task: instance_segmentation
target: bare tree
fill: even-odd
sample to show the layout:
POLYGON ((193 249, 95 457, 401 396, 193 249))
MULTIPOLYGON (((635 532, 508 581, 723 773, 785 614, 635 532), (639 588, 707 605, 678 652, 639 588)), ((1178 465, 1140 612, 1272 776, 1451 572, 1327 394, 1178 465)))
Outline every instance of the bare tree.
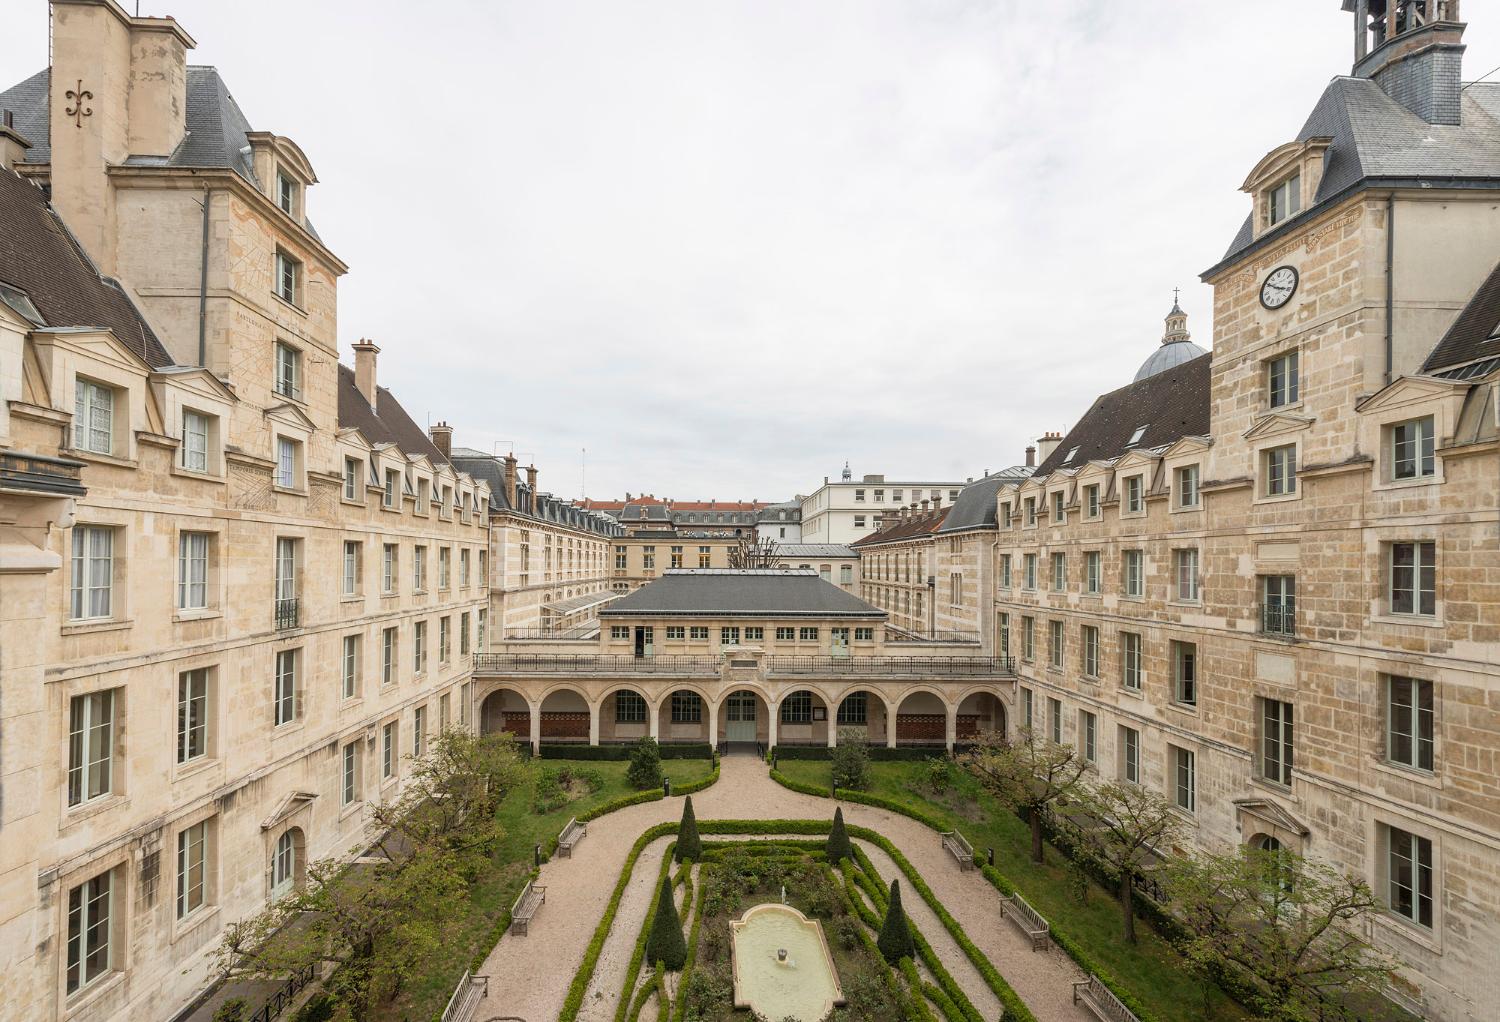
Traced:
POLYGON ((1077 812, 1071 816, 1068 826, 1075 836, 1081 854, 1093 855, 1119 873, 1119 894, 1123 915, 1123 938, 1133 943, 1136 939, 1133 903, 1135 880, 1141 869, 1151 861, 1155 849, 1169 842, 1181 832, 1181 821, 1170 802, 1158 793, 1139 785, 1107 782, 1080 786, 1077 812))
POLYGON ((759 538, 753 535, 741 536, 734 547, 729 550, 729 563, 731 568, 742 569, 765 569, 774 567, 779 556, 779 544, 768 537, 759 538))
POLYGON ((1043 816, 1077 789, 1089 764, 1071 746, 1052 743, 1038 736, 1031 727, 1022 727, 1013 742, 996 732, 982 733, 974 748, 959 758, 960 764, 997 798, 1012 809, 1026 812, 1031 828, 1033 861, 1040 863, 1044 860, 1042 826, 1043 816))

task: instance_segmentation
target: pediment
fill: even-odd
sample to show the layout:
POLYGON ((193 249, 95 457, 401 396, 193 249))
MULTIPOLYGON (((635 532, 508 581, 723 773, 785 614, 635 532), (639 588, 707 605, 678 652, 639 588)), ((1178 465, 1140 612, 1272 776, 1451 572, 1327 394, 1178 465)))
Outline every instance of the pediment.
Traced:
POLYGON ((1243 434, 1244 439, 1253 440, 1295 432, 1309 428, 1315 421, 1313 417, 1296 415, 1285 413, 1273 413, 1259 419, 1252 427, 1243 434))
POLYGON ((75 329, 38 330, 33 333, 39 343, 56 345, 106 364, 134 372, 151 373, 151 366, 124 344, 109 330, 87 328, 75 329))
POLYGON ((1310 155, 1321 157, 1333 142, 1331 137, 1316 137, 1301 141, 1292 141, 1272 149, 1252 168, 1241 187, 1242 191, 1253 193, 1298 166, 1310 155))
POLYGON ((186 392, 211 400, 237 402, 237 395, 222 381, 209 370, 202 367, 183 367, 153 372, 150 378, 154 385, 170 384, 186 392))
POLYGON ((318 796, 314 793, 299 791, 293 791, 282 798, 269 816, 261 822, 260 826, 263 831, 272 829, 311 803, 318 796))
POLYGON ((408 463, 415 468, 421 469, 429 473, 433 472, 433 464, 429 457, 424 454, 419 454, 415 455, 408 455, 408 463))
POLYGON ((265 418, 285 425, 297 427, 310 432, 316 431, 316 425, 311 418, 296 405, 289 403, 283 403, 267 408, 264 413, 265 418))
POLYGON ((357 444, 367 451, 371 448, 370 440, 356 427, 343 427, 338 430, 337 435, 339 440, 357 444))
POLYGON ((1167 458, 1206 452, 1212 447, 1212 438, 1204 436, 1183 436, 1163 450, 1161 456, 1167 458))
POLYGON ((1378 411, 1401 407, 1433 399, 1450 397, 1467 390, 1472 381, 1449 380, 1428 376, 1404 376, 1395 380, 1371 396, 1356 404, 1356 410, 1361 413, 1378 411))
POLYGON ((1253 817, 1280 829, 1293 832, 1305 837, 1312 833, 1308 826, 1272 800, 1259 798, 1235 799, 1233 803, 1241 814, 1253 817))
POLYGON ((1159 454, 1138 450, 1129 452, 1118 459, 1113 466, 1115 471, 1125 471, 1138 467, 1153 467, 1159 462, 1159 454))

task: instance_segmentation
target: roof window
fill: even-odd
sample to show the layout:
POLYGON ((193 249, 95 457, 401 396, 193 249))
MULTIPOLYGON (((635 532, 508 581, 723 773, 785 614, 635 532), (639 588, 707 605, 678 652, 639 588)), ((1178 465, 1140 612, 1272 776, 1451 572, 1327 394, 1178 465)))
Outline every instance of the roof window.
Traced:
POLYGON ((1133 446, 1140 442, 1145 432, 1149 428, 1149 424, 1140 426, 1134 431, 1129 440, 1127 446, 1133 446))

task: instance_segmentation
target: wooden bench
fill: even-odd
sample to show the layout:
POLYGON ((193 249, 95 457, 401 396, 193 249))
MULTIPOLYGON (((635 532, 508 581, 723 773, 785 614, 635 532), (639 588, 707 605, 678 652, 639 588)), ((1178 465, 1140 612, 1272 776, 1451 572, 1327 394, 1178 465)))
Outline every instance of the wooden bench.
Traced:
POLYGON ((571 858, 574 845, 585 837, 587 829, 586 824, 579 823, 577 819, 573 817, 562 830, 558 839, 558 852, 566 857, 571 858))
POLYGON ((513 934, 528 935, 529 923, 538 909, 545 901, 545 887, 529 881, 512 906, 512 921, 510 929, 513 934))
POLYGON ((1008 898, 1002 898, 1002 914, 1014 920, 1017 924, 1031 939, 1034 951, 1044 948, 1048 942, 1051 925, 1025 901, 1018 893, 1008 898))
POLYGON ((1076 1004, 1082 1001, 1096 1017, 1104 1022, 1139 1022, 1138 1017, 1124 1005, 1106 985, 1096 976, 1091 974, 1086 980, 1073 983, 1073 1002, 1076 1004))
POLYGON ((962 870, 972 869, 974 865, 972 846, 957 830, 950 832, 942 832, 941 837, 942 846, 954 856, 962 870))

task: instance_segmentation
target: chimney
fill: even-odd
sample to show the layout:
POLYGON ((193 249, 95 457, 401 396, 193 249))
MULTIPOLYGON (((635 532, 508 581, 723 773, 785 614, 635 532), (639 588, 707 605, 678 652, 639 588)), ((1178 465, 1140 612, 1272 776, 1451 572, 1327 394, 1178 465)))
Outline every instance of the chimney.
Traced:
POLYGON ((1391 0, 1344 0, 1343 9, 1355 15, 1355 77, 1371 79, 1391 98, 1429 124, 1459 125, 1462 99, 1461 69, 1464 25, 1460 19, 1460 0, 1426 0, 1421 4, 1391 0))
POLYGON ((1037 454, 1039 462, 1045 462, 1050 455, 1061 443, 1063 438, 1061 433, 1050 431, 1037 440, 1037 454))
POLYGON ((445 422, 441 421, 429 428, 430 437, 434 445, 445 459, 451 457, 451 447, 453 428, 445 422))
POLYGON ((517 460, 512 453, 504 458, 504 485, 507 502, 511 509, 518 509, 517 500, 517 460))
POLYGON ((8 170, 22 163, 25 157, 25 152, 32 144, 15 130, 13 111, 6 109, 0 112, 0 169, 8 170))
POLYGON ((380 350, 373 342, 363 338, 352 346, 355 353, 355 376, 357 388, 372 409, 377 411, 377 357, 380 350))
POLYGON ((1028 445, 1025 450, 1025 463, 1026 467, 1035 467, 1036 463, 1036 457, 1037 449, 1035 445, 1028 445))
POLYGON ((537 485, 537 478, 538 474, 537 469, 534 465, 527 465, 526 471, 527 479, 527 484, 534 498, 538 492, 537 485))

